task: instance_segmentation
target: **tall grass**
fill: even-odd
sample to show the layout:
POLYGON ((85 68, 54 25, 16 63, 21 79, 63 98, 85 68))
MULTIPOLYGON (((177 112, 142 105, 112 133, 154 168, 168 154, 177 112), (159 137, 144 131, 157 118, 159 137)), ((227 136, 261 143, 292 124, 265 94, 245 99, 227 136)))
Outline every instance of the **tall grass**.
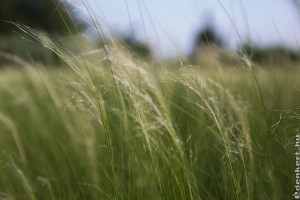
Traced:
POLYGON ((294 137, 299 126, 299 79, 300 70, 283 73, 279 70, 264 71, 246 64, 239 69, 233 68, 217 68, 202 70, 197 67, 185 67, 177 70, 166 67, 156 68, 132 56, 127 49, 117 45, 105 46, 107 54, 94 54, 102 58, 100 62, 94 63, 85 58, 84 54, 76 55, 70 50, 53 42, 45 35, 27 27, 18 25, 20 29, 55 53, 65 62, 68 69, 43 69, 33 66, 20 70, 3 70, 0 75, 0 198, 5 199, 287 199, 292 197, 294 182, 294 137))

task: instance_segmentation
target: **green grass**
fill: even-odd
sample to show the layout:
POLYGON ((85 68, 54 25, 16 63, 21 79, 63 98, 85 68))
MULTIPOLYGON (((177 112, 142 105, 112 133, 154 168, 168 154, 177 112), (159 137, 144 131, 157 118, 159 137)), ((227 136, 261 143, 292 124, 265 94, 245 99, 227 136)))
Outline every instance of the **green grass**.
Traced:
POLYGON ((21 27, 45 46, 59 55, 66 63, 69 69, 45 69, 34 65, 21 69, 5 69, 0 72, 0 199, 243 199, 292 199, 294 190, 295 149, 294 140, 299 124, 299 112, 300 92, 299 69, 273 69, 263 70, 246 63, 237 68, 201 68, 201 66, 151 66, 133 57, 119 46, 112 45, 107 48, 108 56, 96 63, 75 54, 51 42, 46 36, 25 27, 21 27))

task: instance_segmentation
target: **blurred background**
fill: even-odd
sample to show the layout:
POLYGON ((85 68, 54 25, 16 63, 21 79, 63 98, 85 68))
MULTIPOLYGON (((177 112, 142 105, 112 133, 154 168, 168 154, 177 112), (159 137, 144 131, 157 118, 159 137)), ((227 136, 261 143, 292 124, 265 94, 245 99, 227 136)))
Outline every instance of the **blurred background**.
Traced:
POLYGON ((298 177, 295 153, 295 143, 299 140, 300 98, 300 2, 294 0, 87 0, 0 0, 0 199, 203 199, 292 199, 298 177), (43 32, 33 31, 25 25, 43 32), (50 52, 46 47, 58 53, 50 52))
POLYGON ((82 34, 89 40, 99 40, 99 36, 111 40, 118 40, 123 42, 139 55, 145 57, 152 57, 158 60, 173 59, 184 57, 194 63, 204 62, 205 58, 209 62, 219 60, 223 62, 230 60, 229 54, 240 52, 247 54, 254 61, 258 63, 268 63, 272 65, 287 61, 292 63, 298 61, 299 57, 300 23, 300 12, 299 1, 295 0, 280 1, 282 0, 246 1, 220 0, 204 1, 190 0, 186 1, 176 0, 155 1, 135 0, 114 0, 110 1, 98 0, 55 0, 51 1, 45 0, 13 0, 0 2, 0 33, 1 37, 0 41, 1 63, 10 60, 9 55, 20 55, 28 60, 33 60, 56 64, 58 59, 46 50, 42 50, 38 45, 25 41, 17 33, 15 26, 8 22, 14 22, 27 25, 31 27, 46 32, 53 37, 82 34), (27 44, 26 48, 20 47, 27 44))

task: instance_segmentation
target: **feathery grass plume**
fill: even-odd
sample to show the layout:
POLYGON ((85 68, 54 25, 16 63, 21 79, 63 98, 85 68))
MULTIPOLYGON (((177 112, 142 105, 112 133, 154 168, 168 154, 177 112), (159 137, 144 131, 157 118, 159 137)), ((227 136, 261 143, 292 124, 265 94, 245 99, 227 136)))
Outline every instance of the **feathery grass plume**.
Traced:
MULTIPOLYGON (((113 79, 118 81, 115 84, 118 93, 118 99, 128 98, 121 101, 124 107, 127 100, 127 105, 134 106, 127 109, 127 115, 124 110, 121 118, 122 124, 129 117, 137 123, 136 129, 141 135, 145 139, 151 159, 151 164, 156 174, 160 194, 164 196, 168 190, 168 195, 175 195, 178 193, 183 199, 187 195, 191 198, 195 195, 196 187, 195 183, 190 182, 190 175, 189 168, 183 156, 183 151, 180 142, 173 127, 167 105, 154 78, 143 68, 138 67, 119 52, 110 59, 110 67, 114 67, 113 79), (176 163, 180 168, 172 168, 171 174, 176 182, 173 188, 169 188, 164 185, 163 181, 170 182, 164 177, 162 181, 163 171, 156 165, 171 166, 175 163, 169 159, 172 157, 176 158, 178 156, 176 163), (182 182, 178 179, 188 180, 188 193, 186 194, 182 187, 182 182), (144 78, 143 82, 132 79, 132 74, 136 74, 144 78), (173 141, 174 149, 165 148, 170 146, 168 136, 173 141), (179 176, 177 170, 184 171, 183 177, 179 176)), ((102 96, 96 88, 91 75, 89 69, 84 60, 80 60, 72 54, 72 52, 55 44, 44 34, 22 25, 16 25, 24 32, 35 39, 47 48, 51 50, 61 57, 74 72, 82 79, 86 86, 88 93, 84 92, 85 88, 80 88, 78 93, 86 100, 93 110, 99 113, 99 122, 103 127, 107 142, 111 162, 110 166, 112 175, 112 187, 116 187, 113 195, 120 195, 120 185, 118 176, 114 166, 115 161, 114 154, 117 152, 114 149, 113 138, 116 133, 112 133, 109 127, 111 123, 105 111, 105 102, 102 96)), ((96 176, 95 164, 93 170, 96 176)), ((128 135, 123 138, 128 139, 128 135)), ((92 150, 92 155, 96 153, 92 150)), ((94 182, 98 182, 95 178, 94 182)))
MULTIPOLYGON (((106 138, 107 146, 111 162, 111 172, 114 178, 115 176, 114 159, 112 147, 112 141, 109 128, 107 116, 103 99, 101 93, 97 91, 96 86, 95 86, 87 65, 85 62, 84 58, 81 59, 75 56, 70 50, 51 41, 51 39, 41 32, 33 29, 24 25, 15 24, 18 28, 28 35, 34 39, 46 48, 47 48, 57 54, 67 65, 69 67, 81 78, 85 85, 91 95, 86 95, 90 101, 96 109, 97 114, 97 118, 99 121, 99 125, 101 125, 106 138)), ((117 187, 116 179, 112 181, 114 181, 113 186, 117 187)))
POLYGON ((252 65, 248 63, 248 68, 219 68, 201 69, 196 66, 188 66, 179 70, 163 64, 160 68, 150 65, 143 60, 131 55, 127 49, 118 44, 106 45, 102 48, 76 54, 62 44, 54 42, 46 35, 23 25, 15 24, 25 33, 39 43, 57 54, 69 68, 53 69, 38 69, 31 63, 21 70, 11 69, 0 73, 0 198, 27 199, 210 199, 282 199, 289 195, 293 186, 294 145, 293 140, 299 124, 299 113, 296 109, 299 105, 300 96, 299 91, 299 71, 295 70, 288 72, 283 76, 281 71, 252 69, 252 65), (97 61, 89 60, 89 56, 97 59, 97 61))
MULTIPOLYGON (((163 155, 159 155, 167 165, 172 165, 173 161, 169 159, 175 156, 177 161, 177 165, 181 168, 184 178, 187 182, 189 194, 188 193, 189 198, 193 198, 197 191, 195 183, 191 177, 191 170, 186 161, 180 138, 174 129, 168 104, 166 99, 163 95, 158 83, 150 71, 150 67, 141 62, 142 61, 135 63, 133 57, 116 49, 111 49, 111 51, 115 52, 111 60, 115 68, 116 79, 126 101, 129 107, 127 111, 131 116, 138 126, 140 136, 144 138, 153 163, 151 164, 159 165, 158 161, 155 155, 157 151, 163 155), (143 77, 140 81, 138 77, 143 77)), ((162 193, 165 193, 161 177, 163 172, 154 167, 160 189, 162 193)), ((181 184, 177 173, 172 173, 182 197, 186 197, 184 193, 181 189, 181 184)))

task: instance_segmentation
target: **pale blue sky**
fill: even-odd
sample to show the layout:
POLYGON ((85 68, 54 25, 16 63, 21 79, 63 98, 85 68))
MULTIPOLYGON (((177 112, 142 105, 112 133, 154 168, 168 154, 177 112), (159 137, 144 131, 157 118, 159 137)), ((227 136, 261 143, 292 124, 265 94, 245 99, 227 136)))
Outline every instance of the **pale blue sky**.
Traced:
POLYGON ((126 32, 131 31, 131 26, 133 26, 135 38, 150 45, 154 52, 154 56, 161 57, 173 56, 179 53, 187 55, 191 52, 196 35, 205 23, 211 23, 224 38, 230 49, 236 49, 242 39, 243 42, 248 38, 255 44, 259 46, 282 45, 295 49, 299 47, 300 37, 300 16, 297 10, 289 0, 203 0, 68 0, 76 6, 77 11, 87 16, 87 13, 82 1, 86 2, 94 12, 98 21, 107 32, 126 32), (126 1, 128 6, 127 11, 126 1))

